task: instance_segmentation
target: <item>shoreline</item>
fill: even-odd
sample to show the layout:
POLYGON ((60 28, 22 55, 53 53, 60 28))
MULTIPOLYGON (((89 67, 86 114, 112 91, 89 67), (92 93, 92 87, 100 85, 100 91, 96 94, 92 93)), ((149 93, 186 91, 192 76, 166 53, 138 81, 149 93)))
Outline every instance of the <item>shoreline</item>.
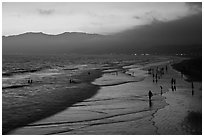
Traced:
MULTIPOLYGON (((24 105, 23 107, 7 106, 2 105, 2 134, 7 134, 11 131, 15 129, 26 125, 33 122, 37 121, 55 114, 66 109, 70 107, 74 104, 82 101, 95 95, 100 87, 101 86, 94 85, 90 83, 94 81, 94 80, 102 76, 102 71, 100 70, 87 70, 71 78, 76 79, 77 79, 81 82, 72 84, 67 88, 57 89, 50 92, 49 93, 45 92, 41 92, 40 94, 36 95, 29 100, 30 101, 24 100, 23 99, 20 103, 24 105), (88 75, 88 73, 89 72, 92 74, 88 75)), ((69 83, 67 80, 67 85, 69 85, 69 83)), ((4 98, 1 99, 4 100, 4 98)))
MULTIPOLYGON (((94 85, 93 83, 94 80, 102 76, 104 74, 103 72, 104 69, 100 69, 100 70, 93 70, 93 72, 91 72, 91 75, 94 71, 98 71, 100 73, 100 76, 99 76, 99 74, 97 75, 98 77, 95 77, 95 79, 92 79, 92 81, 91 80, 85 80, 85 83, 83 83, 83 80, 81 82, 80 79, 77 78, 77 80, 79 80, 81 83, 78 83, 78 84, 72 84, 74 86, 74 85, 78 85, 78 86, 76 90, 77 91, 77 93, 75 92, 72 94, 66 95, 66 91, 61 91, 60 96, 70 96, 71 97, 71 100, 75 100, 76 102, 73 102, 73 104, 70 105, 70 106, 66 106, 66 108, 65 109, 70 109, 72 111, 72 105, 78 102, 80 102, 84 100, 82 98, 85 98, 86 99, 90 98, 94 96, 95 97, 94 95, 98 96, 98 94, 100 94, 100 92, 99 89, 103 88, 109 88, 109 86, 94 85), (95 90, 95 92, 93 91, 93 93, 90 93, 90 90, 88 89, 95 90), (87 97, 84 97, 84 95, 87 95, 87 97), (83 94, 83 96, 80 96, 81 94, 83 94), (90 93, 90 94, 87 95, 87 93, 90 93), (86 88, 86 90, 84 90, 86 88), (81 99, 80 98, 81 97, 81 99)), ((156 134, 161 134, 158 132, 161 131, 162 128, 163 128, 163 125, 162 126, 157 124, 162 124, 162 123, 156 123, 160 121, 155 121, 155 119, 158 113, 158 111, 166 111, 167 113, 165 113, 165 116, 169 114, 168 111, 169 111, 168 109, 165 109, 168 108, 169 106, 172 107, 172 104, 169 104, 167 103, 167 99, 169 100, 169 97, 167 98, 166 95, 170 94, 174 98, 179 96, 175 94, 180 94, 179 88, 177 93, 177 91, 175 93, 171 92, 169 88, 169 91, 163 92, 164 93, 164 96, 162 97, 166 103, 167 103, 168 105, 165 106, 162 108, 161 109, 157 109, 156 112, 153 113, 151 116, 151 118, 150 118, 153 124, 152 125, 153 126, 152 131, 155 128, 155 132, 156 132, 156 134), (174 93, 175 95, 173 95, 174 93)), ((187 116, 189 114, 186 112, 185 115, 182 116, 179 120, 184 121, 183 123, 180 124, 185 124, 185 127, 186 125, 189 124, 189 119, 191 121, 192 118, 194 118, 191 114, 191 117, 189 118, 187 116), (187 119, 186 121, 183 120, 187 119)), ((183 79, 183 81, 186 81, 185 83, 189 83, 189 81, 187 81, 183 78, 178 77, 179 76, 179 72, 175 69, 172 67, 172 64, 168 64, 169 65, 170 70, 174 70, 174 72, 177 72, 174 74, 175 77, 177 75, 178 81, 179 81, 179 79, 183 79)), ((99 111, 93 111, 93 112, 97 112, 97 113, 100 112, 100 116, 101 114, 109 114, 104 112, 104 113, 102 113, 104 111, 100 112, 100 108, 99 111)), ((88 78, 86 77, 87 76, 87 72, 84 72, 85 75, 84 75, 85 77, 82 78, 82 79, 85 78, 85 79, 88 78)), ((188 94, 182 94, 182 97, 184 97, 185 100, 185 96, 189 96, 188 94)), ((171 75, 168 77, 168 79, 166 79, 167 81, 166 82, 168 82, 168 79, 170 79, 172 77, 171 75)), ((59 107, 64 107, 63 104, 59 104, 59 107)), ((170 134, 180 133, 179 132, 172 132, 170 134)), ((158 95, 161 93, 155 94, 156 96, 155 97, 161 97, 156 95, 158 95)), ((156 87, 154 87, 157 91, 158 85, 156 85, 156 87)), ((110 69, 112 69, 115 68, 117 65, 116 66, 113 66, 110 69)), ((161 83, 159 82, 159 84, 163 84, 163 80, 161 81, 161 83)), ((166 87, 168 91, 168 84, 165 87, 166 87)), ((50 106, 49 105, 45 106, 45 108, 50 106)), ((187 131, 184 131, 185 134, 187 133, 187 131)), ((147 68, 143 68, 145 71, 147 68)), ((58 95, 59 93, 56 93, 55 95, 58 95)), ((122 84, 117 84, 117 85, 122 85, 122 84)), ((63 111, 64 109, 61 109, 61 111, 63 111)), ((161 119, 166 117, 161 117, 161 119)), ((175 127, 170 127, 174 129, 175 127)), ((169 101, 172 103, 172 100, 169 101)), ((60 111, 56 112, 57 113, 60 112, 61 113, 60 111)), ((123 70, 127 70, 123 68, 123 70)), ((84 120, 82 120, 82 124, 84 120)), ((149 77, 151 79, 151 76, 149 77)), ((107 90, 107 93, 109 90, 107 90)), ((56 91, 56 92, 59 92, 59 91, 56 91)), ((176 103, 173 101, 173 103, 176 103)), ((113 115, 113 118, 115 115, 113 115)), ((164 122, 164 125, 166 122, 164 122)), ((189 134, 192 134, 192 133, 189 133, 189 134)), ((154 104, 153 106, 156 105, 154 104)), ((187 86, 187 88, 189 87, 187 86)), ((172 118, 174 118, 174 116, 172 118)), ((167 124, 169 123, 167 122, 167 124)), ((56 123, 54 123, 55 125, 56 123)), ((29 127, 29 125, 27 125, 29 127)), ((54 131, 53 133, 55 133, 54 131)), ((129 83, 129 82, 126 82, 129 83)), ((188 105, 188 102, 187 105, 188 105)), ((179 107, 179 104, 178 104, 179 107)), ((92 112, 92 111, 89 111, 92 112)), ((171 113, 174 114, 174 113, 171 113)), ((53 114, 50 114, 53 115, 53 114)), ((35 127, 32 127, 35 128, 35 127)), ((14 133, 15 133, 15 130, 14 133)), ((80 130, 79 133, 80 133, 80 130)), ((75 132, 78 133, 78 132, 75 132)), ((131 84, 131 82, 130 83, 131 84)), ((111 86, 110 87, 111 88, 111 86)), ((53 108, 54 108, 55 106, 53 108)), ((49 122, 48 123, 49 124, 49 122)), ((171 131, 171 129, 170 130, 171 131)))

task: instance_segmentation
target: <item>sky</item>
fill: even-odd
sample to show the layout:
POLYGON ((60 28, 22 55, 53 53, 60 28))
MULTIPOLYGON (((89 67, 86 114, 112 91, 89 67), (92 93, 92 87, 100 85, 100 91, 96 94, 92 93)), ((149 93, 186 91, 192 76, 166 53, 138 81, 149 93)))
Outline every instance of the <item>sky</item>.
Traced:
POLYGON ((2 32, 4 36, 21 34, 27 32, 42 32, 48 34, 52 34, 56 35, 65 32, 81 32, 103 34, 112 34, 119 33, 123 31, 134 29, 134 28, 150 24, 154 24, 157 22, 162 22, 166 23, 184 18, 195 15, 201 13, 201 3, 186 3, 180 2, 172 3, 163 2, 165 3, 151 2, 153 3, 147 2, 143 3, 135 2, 119 2, 107 3, 101 2, 93 3, 89 2, 81 3, 82 2, 73 3, 69 2, 65 3, 56 3, 52 2, 48 3, 43 3, 39 2, 33 3, 17 2, 19 3, 11 2, 3 2, 2 7, 2 32))

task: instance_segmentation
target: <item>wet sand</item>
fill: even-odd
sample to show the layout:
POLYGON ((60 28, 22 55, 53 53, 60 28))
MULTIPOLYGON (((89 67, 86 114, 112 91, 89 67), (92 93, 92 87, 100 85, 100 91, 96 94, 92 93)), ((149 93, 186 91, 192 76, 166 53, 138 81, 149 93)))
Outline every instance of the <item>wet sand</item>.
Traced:
POLYGON ((14 129, 20 127, 24 126, 30 123, 34 122, 52 115, 57 113, 71 106, 76 103, 91 97, 96 94, 98 89, 99 89, 99 86, 93 85, 91 83, 93 80, 101 76, 101 74, 102 74, 100 70, 89 70, 90 73, 91 71, 91 75, 88 75, 88 71, 85 71, 79 74, 72 77, 77 83, 69 83, 69 81, 66 82, 64 88, 61 87, 60 89, 41 92, 37 94, 29 96, 29 101, 26 97, 22 98, 12 98, 12 103, 14 104, 9 105, 4 103, 9 102, 10 102, 10 101, 9 97, 5 97, 3 96, 3 111, 2 115, 3 115, 2 121, 3 125, 3 134, 7 134, 14 129))
MULTIPOLYGON (((189 111, 201 112, 202 108, 202 92, 201 83, 195 83, 195 93, 193 97, 191 94, 191 85, 182 78, 180 77, 180 73, 172 69, 170 65, 168 65, 168 72, 159 80, 157 84, 152 82, 152 75, 147 75, 146 71, 140 70, 144 72, 144 76, 136 71, 133 75, 128 75, 138 66, 132 66, 126 67, 128 70, 126 75, 122 73, 118 72, 118 75, 114 74, 115 70, 111 68, 105 72, 111 72, 94 81, 93 84, 102 86, 99 91, 91 98, 75 104, 61 112, 41 120, 27 125, 21 128, 12 131, 10 134, 84 134, 110 134, 136 134, 140 135, 147 134, 191 134, 186 128, 185 118, 188 116, 189 111), (173 92, 171 89, 170 81, 173 76, 177 81, 177 90, 173 92), (152 90, 154 95, 150 103, 147 96, 148 90, 152 90), (163 85, 163 93, 161 96, 160 85, 163 85), (143 76, 145 78, 138 80, 138 78, 143 76), (123 82, 131 79, 126 83, 123 82)), ((143 69, 154 66, 162 65, 168 62, 163 62, 161 63, 149 64, 143 67, 143 69)))

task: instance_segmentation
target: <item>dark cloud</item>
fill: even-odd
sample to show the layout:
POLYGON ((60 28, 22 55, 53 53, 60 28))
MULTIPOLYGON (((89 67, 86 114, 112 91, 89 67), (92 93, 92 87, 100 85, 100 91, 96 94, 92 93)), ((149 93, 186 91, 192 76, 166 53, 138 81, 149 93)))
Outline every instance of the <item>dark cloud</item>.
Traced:
POLYGON ((181 51, 192 51, 190 50, 201 48, 202 44, 202 14, 200 13, 201 14, 197 14, 190 16, 167 22, 158 21, 158 20, 154 18, 152 24, 145 25, 128 30, 117 34, 119 38, 116 44, 118 49, 123 48, 124 51, 129 49, 132 51, 136 51, 144 49, 151 51, 170 51, 174 52, 181 51))
POLYGON ((186 5, 189 6, 190 9, 198 12, 201 11, 202 11, 202 2, 186 2, 186 5))
POLYGON ((55 10, 53 9, 38 9, 38 13, 42 15, 49 15, 53 14, 55 10))

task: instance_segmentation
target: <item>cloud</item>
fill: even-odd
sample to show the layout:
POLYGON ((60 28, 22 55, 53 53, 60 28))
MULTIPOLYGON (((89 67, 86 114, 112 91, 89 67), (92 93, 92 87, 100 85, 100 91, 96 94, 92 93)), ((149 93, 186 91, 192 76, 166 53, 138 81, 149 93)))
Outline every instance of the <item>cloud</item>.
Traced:
POLYGON ((54 13, 56 11, 53 9, 38 9, 38 13, 42 15, 50 15, 54 13))
POLYGON ((197 12, 201 12, 202 10, 202 2, 186 2, 186 4, 190 9, 191 10, 197 12))
POLYGON ((141 19, 141 17, 139 16, 133 16, 134 19, 141 19))

